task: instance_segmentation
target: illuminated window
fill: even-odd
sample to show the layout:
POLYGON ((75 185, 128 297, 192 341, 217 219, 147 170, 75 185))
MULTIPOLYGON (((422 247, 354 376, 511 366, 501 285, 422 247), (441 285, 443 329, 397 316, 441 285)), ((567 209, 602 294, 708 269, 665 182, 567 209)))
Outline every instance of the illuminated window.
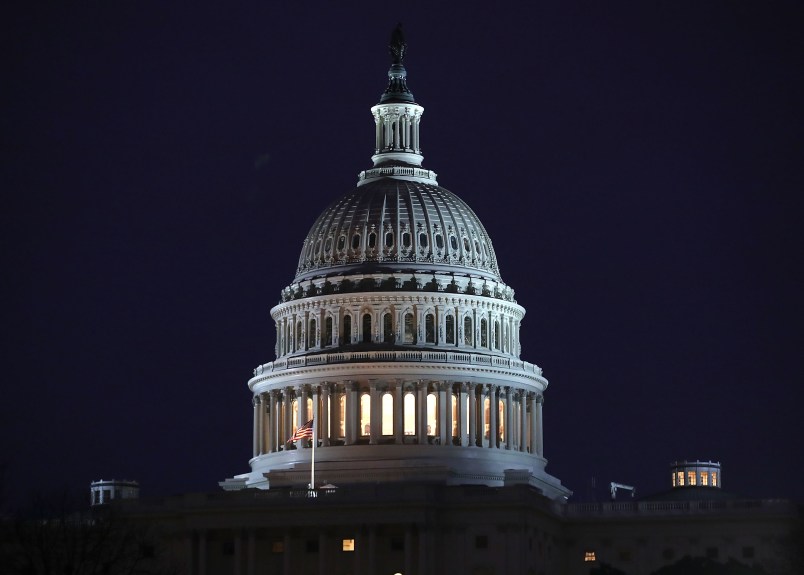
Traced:
POLYGON ((429 393, 427 396, 427 420, 427 435, 437 435, 437 399, 435 393, 429 393))
POLYGON ((692 486, 696 485, 696 475, 695 471, 688 471, 687 474, 687 485, 692 486))
POLYGON ((505 439, 505 428, 509 422, 505 420, 505 408, 504 403, 501 398, 498 402, 498 418, 497 418, 499 434, 499 441, 504 443, 505 439))
POLYGON ((711 472, 711 484, 712 486, 716 486, 718 485, 717 480, 717 472, 713 472, 715 471, 711 472))
POLYGON ((684 475, 682 471, 678 471, 680 472, 677 472, 677 485, 680 486, 684 486, 684 475))
POLYGON ((355 543, 354 539, 343 539, 342 542, 342 550, 345 552, 353 552, 355 549, 355 543))
POLYGON ((675 487, 676 487, 676 474, 674 473, 671 474, 672 482, 672 486, 675 487))
POLYGON ((585 551, 584 556, 584 562, 595 562, 596 560, 596 555, 594 551, 585 551))
POLYGON ((706 486, 708 485, 708 473, 706 472, 701 472, 700 477, 700 484, 706 486))
POLYGON ((338 431, 339 437, 345 437, 345 426, 346 400, 345 395, 341 395, 338 399, 338 410, 339 414, 338 423, 338 431))
POLYGON ((370 434, 370 395, 366 393, 360 397, 360 434, 366 436, 370 434))
POLYGON ((387 392, 382 395, 382 435, 393 435, 394 432, 393 427, 393 396, 387 392))
POLYGON ((459 437, 459 413, 460 405, 459 398, 457 394, 452 394, 452 426, 451 437, 459 437))
POLYGON ((407 393, 404 398, 404 434, 413 436, 415 433, 415 397, 413 393, 407 393))

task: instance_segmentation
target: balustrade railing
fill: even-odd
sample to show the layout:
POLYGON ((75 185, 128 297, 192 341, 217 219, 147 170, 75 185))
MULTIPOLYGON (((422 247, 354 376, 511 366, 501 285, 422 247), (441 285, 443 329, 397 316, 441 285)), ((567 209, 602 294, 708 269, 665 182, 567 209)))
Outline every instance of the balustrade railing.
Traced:
POLYGON ((513 358, 461 352, 435 351, 386 351, 360 351, 313 354, 281 359, 258 366, 254 371, 255 376, 267 373, 309 366, 355 362, 375 362, 379 361, 402 362, 431 362, 501 367, 538 376, 542 376, 542 370, 537 365, 513 358))

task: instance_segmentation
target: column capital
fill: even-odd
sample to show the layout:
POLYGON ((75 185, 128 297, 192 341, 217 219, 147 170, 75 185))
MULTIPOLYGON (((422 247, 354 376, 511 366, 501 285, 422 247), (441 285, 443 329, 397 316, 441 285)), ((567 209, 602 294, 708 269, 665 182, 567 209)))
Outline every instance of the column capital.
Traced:
POLYGON ((260 395, 258 394, 259 395, 254 395, 252 398, 252 403, 255 408, 257 408, 261 403, 260 395))

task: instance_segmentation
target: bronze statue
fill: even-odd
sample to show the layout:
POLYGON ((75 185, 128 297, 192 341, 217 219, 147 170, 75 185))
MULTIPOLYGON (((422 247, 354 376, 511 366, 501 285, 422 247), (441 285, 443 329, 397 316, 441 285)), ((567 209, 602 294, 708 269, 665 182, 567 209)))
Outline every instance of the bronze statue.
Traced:
POLYGON ((392 32, 389 48, 392 59, 392 63, 401 65, 404 58, 407 45, 405 42, 401 21, 392 32))

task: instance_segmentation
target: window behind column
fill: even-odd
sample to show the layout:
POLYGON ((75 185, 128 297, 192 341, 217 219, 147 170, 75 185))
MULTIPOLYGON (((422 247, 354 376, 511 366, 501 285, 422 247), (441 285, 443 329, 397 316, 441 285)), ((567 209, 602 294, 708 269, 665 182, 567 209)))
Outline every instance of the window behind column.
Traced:
POLYGON ((382 435, 389 436, 394 434, 394 419, 393 415, 394 407, 394 402, 392 394, 389 392, 385 392, 382 397, 382 435))
POLYGON ((370 433, 371 417, 371 404, 370 395, 367 393, 363 393, 360 398, 360 434, 367 437, 370 433))

